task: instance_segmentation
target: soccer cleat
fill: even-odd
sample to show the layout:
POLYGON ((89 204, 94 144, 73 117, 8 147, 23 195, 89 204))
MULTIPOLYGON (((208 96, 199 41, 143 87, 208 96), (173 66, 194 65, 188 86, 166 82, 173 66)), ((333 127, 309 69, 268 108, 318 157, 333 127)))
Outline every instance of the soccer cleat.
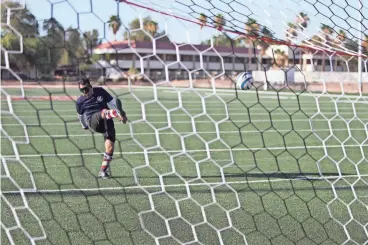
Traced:
POLYGON ((100 170, 99 173, 99 177, 103 179, 106 179, 110 177, 108 169, 104 170, 100 170))

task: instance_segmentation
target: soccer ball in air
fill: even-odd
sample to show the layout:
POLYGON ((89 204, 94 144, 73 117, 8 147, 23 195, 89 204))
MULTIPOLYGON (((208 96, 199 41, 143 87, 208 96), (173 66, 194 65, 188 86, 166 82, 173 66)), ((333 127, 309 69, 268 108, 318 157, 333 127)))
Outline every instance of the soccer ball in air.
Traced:
POLYGON ((251 88, 253 84, 254 80, 251 72, 240 72, 236 78, 236 86, 241 90, 247 90, 251 88))

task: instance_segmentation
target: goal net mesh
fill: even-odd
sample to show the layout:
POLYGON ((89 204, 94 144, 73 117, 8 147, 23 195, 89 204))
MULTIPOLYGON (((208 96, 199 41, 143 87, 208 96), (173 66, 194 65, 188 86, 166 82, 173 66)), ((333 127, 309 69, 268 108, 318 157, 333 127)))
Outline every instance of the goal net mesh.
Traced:
POLYGON ((45 1, 28 0, 27 2, 3 1, 1 7, 2 44, 1 51, 1 244, 366 244, 368 240, 368 97, 366 93, 368 86, 368 5, 362 1, 324 0, 207 1, 201 0, 79 1, 75 0, 45 1), (121 99, 130 121, 125 125, 115 120, 116 140, 110 179, 98 179, 97 174, 105 149, 102 135, 81 129, 75 110, 75 101, 79 95, 77 79, 88 76, 95 86, 102 86, 112 95, 121 99), (236 76, 243 71, 252 73, 254 82, 249 90, 243 91, 236 86, 236 76))

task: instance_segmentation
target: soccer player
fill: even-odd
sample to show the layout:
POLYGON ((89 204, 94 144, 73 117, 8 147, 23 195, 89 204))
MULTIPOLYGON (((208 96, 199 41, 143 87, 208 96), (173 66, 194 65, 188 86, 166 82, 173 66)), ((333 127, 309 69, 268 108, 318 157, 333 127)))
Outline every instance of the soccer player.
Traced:
POLYGON ((101 167, 100 166, 99 177, 104 178, 109 178, 109 166, 113 156, 115 139, 115 131, 113 118, 117 118, 125 124, 128 120, 126 114, 122 108, 121 101, 117 98, 112 97, 106 90, 101 87, 92 87, 88 78, 83 78, 78 83, 79 89, 82 94, 77 100, 76 104, 76 108, 78 115, 78 117, 83 129, 90 130, 103 134, 105 142, 105 151, 101 167))

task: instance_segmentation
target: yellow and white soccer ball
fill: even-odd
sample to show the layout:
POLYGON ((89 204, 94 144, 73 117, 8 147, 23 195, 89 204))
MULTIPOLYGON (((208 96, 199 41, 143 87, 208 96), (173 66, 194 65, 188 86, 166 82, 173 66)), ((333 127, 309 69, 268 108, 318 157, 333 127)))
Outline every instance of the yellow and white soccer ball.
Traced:
POLYGON ((254 80, 251 72, 240 72, 236 78, 236 85, 238 89, 243 90, 249 90, 252 86, 254 82, 254 80))

